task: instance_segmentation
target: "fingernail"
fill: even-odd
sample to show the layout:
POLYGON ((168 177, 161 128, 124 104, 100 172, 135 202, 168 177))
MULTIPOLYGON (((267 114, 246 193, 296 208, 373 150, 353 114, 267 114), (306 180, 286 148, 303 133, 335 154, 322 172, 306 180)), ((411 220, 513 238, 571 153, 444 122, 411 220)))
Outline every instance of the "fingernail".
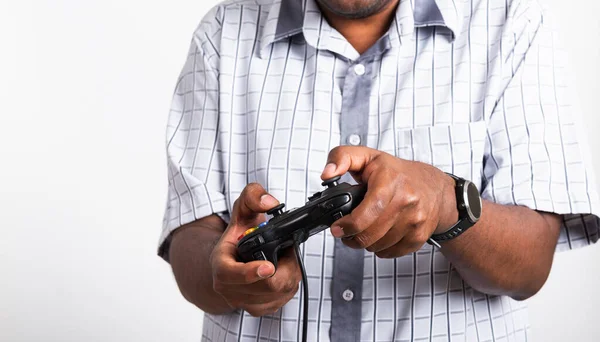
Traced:
POLYGON ((331 227, 331 231, 332 235, 336 238, 340 238, 344 236, 344 232, 342 228, 341 227, 336 225, 336 226, 331 227))
POLYGON ((259 277, 264 278, 270 277, 273 273, 272 267, 268 265, 261 265, 258 269, 258 271, 257 272, 259 277))
POLYGON ((331 163, 327 164, 323 171, 323 175, 336 173, 335 172, 337 168, 337 165, 334 163, 331 163))
POLYGON ((278 201, 272 196, 268 194, 265 194, 261 196, 260 201, 262 206, 270 208, 275 206, 278 205, 278 201))

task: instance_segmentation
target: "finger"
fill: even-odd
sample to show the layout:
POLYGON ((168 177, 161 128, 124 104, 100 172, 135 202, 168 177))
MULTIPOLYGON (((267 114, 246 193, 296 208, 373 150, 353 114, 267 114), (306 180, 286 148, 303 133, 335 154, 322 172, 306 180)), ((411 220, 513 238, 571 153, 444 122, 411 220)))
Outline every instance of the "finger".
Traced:
POLYGON ((356 240, 363 241, 359 238, 358 240, 355 236, 353 239, 349 240, 344 239, 343 243, 352 248, 366 248, 369 252, 376 253, 391 247, 400 241, 405 235, 405 231, 395 227, 397 226, 392 226, 385 234, 385 235, 377 239, 372 243, 366 247, 355 246, 356 240))
POLYGON ((273 314, 290 301, 295 295, 290 293, 279 297, 278 300, 264 304, 250 305, 243 307, 244 310, 254 317, 258 317, 273 314))
POLYGON ((406 234, 395 244, 387 248, 383 248, 375 253, 379 258, 394 258, 403 256, 418 251, 424 246, 431 234, 431 233, 435 228, 435 223, 430 221, 423 223, 414 223, 418 221, 418 216, 413 215, 412 217, 405 218, 403 223, 397 223, 404 226, 402 229, 406 234))
POLYGON ((391 188, 388 182, 388 177, 384 175, 378 175, 374 178, 381 178, 370 183, 365 194, 364 198, 360 204, 349 214, 335 222, 331 227, 331 232, 333 236, 337 238, 353 236, 358 234, 364 231, 375 223, 378 218, 383 215, 393 199, 395 190, 391 188))
POLYGON ((251 284, 240 285, 233 288, 231 290, 236 292, 248 294, 268 294, 277 293, 279 294, 291 292, 295 293, 302 278, 300 269, 296 261, 293 248, 289 248, 279 257, 278 266, 276 272, 267 279, 251 284))
POLYGON ((278 257, 278 264, 276 272, 269 278, 262 282, 254 284, 253 289, 259 293, 284 293, 294 291, 302 278, 300 268, 297 262, 293 248, 288 248, 278 257))
POLYGON ((221 284, 225 285, 236 284, 243 285, 252 284, 268 278, 275 273, 275 267, 270 261, 254 261, 247 263, 242 263, 237 261, 227 253, 216 251, 219 254, 213 258, 212 266, 213 270, 213 277, 215 284, 221 284))
POLYGON ((399 219, 398 215, 391 206, 388 206, 384 213, 377 218, 373 223, 373 224, 363 231, 346 239, 342 239, 344 244, 355 249, 366 249, 369 251, 373 252, 374 246, 383 245, 390 247, 399 241, 404 235, 403 231, 395 228, 395 222, 399 219))
POLYGON ((356 173, 361 173, 367 164, 383 152, 373 149, 361 146, 338 146, 329 152, 327 164, 321 176, 322 179, 325 180, 336 176, 340 176, 349 171, 356 173))
POLYGON ((239 292, 226 292, 228 293, 221 294, 232 307, 237 308, 242 308, 254 305, 263 305, 276 304, 280 302, 282 298, 282 294, 254 294, 239 292))
POLYGON ((290 247, 285 250, 279 257, 277 270, 274 275, 267 280, 272 289, 281 292, 289 292, 301 281, 302 277, 300 267, 297 261, 294 248, 290 247))
POLYGON ((392 246, 388 248, 375 253, 377 257, 385 259, 397 258, 416 252, 421 249, 423 245, 422 243, 412 242, 405 238, 402 238, 399 242, 392 246))
POLYGON ((224 243, 234 246, 236 246, 240 236, 249 229, 264 221, 265 217, 263 213, 278 205, 279 201, 265 191, 263 187, 256 183, 252 183, 246 186, 234 204, 231 220, 221 239, 224 243))
POLYGON ((396 213, 396 217, 392 223, 392 226, 386 234, 366 249, 375 253, 386 249, 394 245, 406 236, 408 240, 416 244, 420 245, 424 244, 431 235, 437 225, 436 221, 429 219, 435 215, 429 212, 419 205, 404 207, 396 213))
POLYGON ((233 210, 232 221, 236 223, 246 223, 257 218, 258 215, 267 211, 278 205, 280 202, 267 192, 259 183, 249 183, 244 189, 237 200, 235 201, 233 210))
POLYGON ((299 287, 300 279, 291 278, 291 277, 286 278, 280 277, 274 279, 274 276, 269 278, 252 284, 236 285, 232 285, 229 291, 243 295, 271 295, 280 296, 289 293, 296 293, 299 287))

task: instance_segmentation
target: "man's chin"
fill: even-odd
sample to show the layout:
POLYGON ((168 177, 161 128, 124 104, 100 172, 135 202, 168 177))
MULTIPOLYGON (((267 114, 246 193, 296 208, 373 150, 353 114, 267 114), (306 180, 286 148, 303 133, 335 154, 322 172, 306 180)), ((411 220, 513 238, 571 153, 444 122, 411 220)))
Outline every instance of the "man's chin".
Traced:
POLYGON ((325 8, 329 12, 337 16, 352 19, 363 19, 379 13, 391 3, 395 0, 316 0, 318 4, 325 8))

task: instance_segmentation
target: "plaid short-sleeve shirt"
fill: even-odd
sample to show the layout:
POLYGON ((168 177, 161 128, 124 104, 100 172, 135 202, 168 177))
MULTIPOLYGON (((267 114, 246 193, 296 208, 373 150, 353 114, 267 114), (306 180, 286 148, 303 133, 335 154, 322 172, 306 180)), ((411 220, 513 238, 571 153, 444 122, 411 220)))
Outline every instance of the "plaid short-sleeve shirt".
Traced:
MULTIPOLYGON (((401 158, 425 162, 475 182, 484 198, 501 204, 522 206, 564 215, 558 250, 588 245, 598 239, 600 205, 576 109, 570 102, 566 85, 565 57, 539 4, 533 0, 401 0, 388 32, 362 56, 323 17, 314 0, 239 0, 223 2, 208 13, 194 34, 188 57, 175 91, 167 129, 169 194, 159 252, 167 261, 171 233, 182 225, 215 213, 225 218, 246 184, 257 181, 289 208, 302 206, 310 195, 322 189, 320 176, 329 151, 337 145, 362 145, 381 150, 401 158)), ((309 239, 302 247, 309 283, 309 341, 526 341, 528 334, 526 304, 506 297, 485 295, 469 287, 440 252, 427 244, 416 253, 392 260, 379 259, 369 252, 348 249, 325 231, 309 239)), ((300 292, 274 315, 256 318, 240 311, 221 316, 205 315, 203 334, 204 341, 296 341, 301 337, 302 296, 300 292)))

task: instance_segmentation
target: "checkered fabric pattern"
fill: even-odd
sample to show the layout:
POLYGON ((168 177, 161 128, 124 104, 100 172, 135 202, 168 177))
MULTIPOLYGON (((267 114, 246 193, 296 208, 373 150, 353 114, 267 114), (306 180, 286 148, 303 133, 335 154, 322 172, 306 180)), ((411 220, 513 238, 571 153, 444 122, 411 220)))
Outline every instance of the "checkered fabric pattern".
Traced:
MULTIPOLYGON (((360 144, 393 154, 400 158, 422 161, 475 182, 486 200, 562 214, 564 221, 557 250, 581 247, 597 241, 600 206, 576 107, 571 104, 566 79, 565 58, 546 15, 535 0, 401 0, 389 32, 383 38, 386 49, 364 60, 348 42, 324 20, 314 0, 280 0, 297 3, 298 12, 282 11, 284 4, 278 0, 239 0, 223 2, 207 14, 194 34, 189 54, 176 88, 169 117, 167 135, 169 194, 159 252, 166 260, 170 235, 179 226, 215 213, 225 216, 247 183, 258 182, 289 208, 302 206, 310 195, 322 189, 320 177, 329 150, 348 141, 340 125, 356 119, 343 111, 346 79, 356 76, 356 64, 366 66, 368 118, 360 144), (439 20, 421 21, 423 8, 435 8, 439 20)), ((388 261, 364 252, 364 268, 357 273, 362 279, 362 295, 353 298, 362 309, 361 341, 526 341, 529 333, 526 303, 480 293, 467 284, 440 252, 427 244, 419 252, 388 261)), ((275 315, 256 318, 239 311, 224 316, 205 315, 203 341, 297 341, 301 335, 302 302, 300 293, 275 315)), ((310 239, 302 246, 310 286, 309 341, 338 341, 330 332, 332 307, 331 283, 334 276, 334 240, 326 230, 310 239)))

